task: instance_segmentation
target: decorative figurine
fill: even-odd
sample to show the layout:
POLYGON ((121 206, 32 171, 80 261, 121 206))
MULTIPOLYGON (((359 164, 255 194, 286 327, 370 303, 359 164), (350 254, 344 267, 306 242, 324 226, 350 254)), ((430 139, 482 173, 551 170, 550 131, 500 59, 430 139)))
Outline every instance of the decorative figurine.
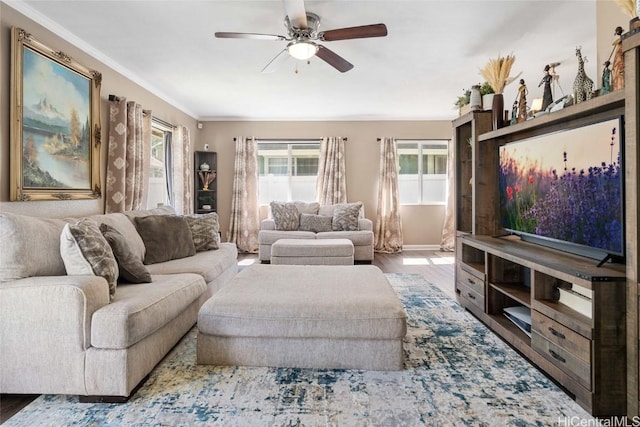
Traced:
POLYGON ((200 170, 205 171, 209 171, 210 167, 208 163, 204 162, 200 165, 200 170))
POLYGON ((544 69, 544 75, 538 86, 544 85, 543 90, 543 94, 541 110, 545 111, 549 105, 553 102, 553 97, 551 89, 551 83, 553 78, 550 73, 550 65, 546 65, 544 69))
POLYGON ((573 88, 575 96, 575 102, 576 104, 586 100, 590 100, 592 97, 593 86, 593 82, 586 74, 584 69, 584 65, 585 61, 581 54, 581 48, 577 47, 575 52, 578 59, 578 71, 574 83, 573 88))
POLYGON ((513 104, 511 112, 511 116, 510 125, 512 125, 517 124, 518 108, 518 100, 516 99, 513 104))
POLYGON ((208 190, 209 188, 209 184, 214 181, 216 177, 216 173, 215 171, 211 172, 204 172, 202 171, 198 173, 198 174, 203 186, 201 190, 208 190))
POLYGON ((623 53, 621 47, 622 38, 621 36, 623 31, 622 27, 618 26, 615 30, 615 35, 619 37, 614 41, 613 46, 612 52, 610 56, 613 56, 612 71, 612 90, 615 91, 624 88, 624 58, 623 53))
POLYGON ((526 96, 528 93, 524 78, 519 80, 520 85, 518 91, 518 110, 517 121, 518 123, 526 121, 527 117, 527 103, 526 96))
POLYGON ((603 65, 604 65, 604 67, 602 75, 602 85, 600 91, 600 95, 602 95, 611 92, 611 70, 609 67, 611 63, 608 59, 603 65))

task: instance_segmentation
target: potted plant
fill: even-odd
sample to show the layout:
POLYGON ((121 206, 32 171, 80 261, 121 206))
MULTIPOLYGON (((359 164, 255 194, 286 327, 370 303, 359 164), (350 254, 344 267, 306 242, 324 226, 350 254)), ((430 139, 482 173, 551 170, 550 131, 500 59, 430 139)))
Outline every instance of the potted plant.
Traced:
POLYGON ((454 104, 458 109, 459 111, 459 115, 462 115, 470 111, 470 105, 471 89, 467 89, 463 91, 463 95, 459 96, 454 104))
POLYGON ((494 95, 494 91, 492 87, 489 83, 485 81, 484 83, 480 84, 480 94, 482 97, 482 102, 483 110, 491 110, 492 108, 493 99, 494 95))

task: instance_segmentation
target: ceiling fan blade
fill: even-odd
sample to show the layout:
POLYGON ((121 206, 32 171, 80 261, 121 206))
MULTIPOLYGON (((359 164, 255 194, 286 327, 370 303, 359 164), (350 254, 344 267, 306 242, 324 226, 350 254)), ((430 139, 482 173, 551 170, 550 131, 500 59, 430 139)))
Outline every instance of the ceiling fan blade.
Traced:
POLYGON ((261 73, 272 73, 276 71, 280 66, 290 58, 290 55, 287 54, 287 49, 285 48, 280 52, 262 69, 261 73))
POLYGON ((318 57, 339 71, 343 73, 352 69, 354 66, 343 58, 324 46, 320 45, 316 55, 318 57))
POLYGON ((283 0, 285 11, 290 21, 294 28, 302 29, 306 29, 308 25, 307 22, 307 17, 304 2, 304 0, 283 0))
POLYGON ((243 39, 266 40, 276 40, 274 41, 286 40, 286 37, 278 35, 251 33, 227 32, 216 32, 215 35, 216 38, 232 38, 243 39))
POLYGON ((385 24, 379 23, 381 24, 376 24, 352 27, 330 30, 319 33, 319 39, 326 41, 331 41, 351 39, 375 37, 383 37, 387 35, 387 29, 385 24))

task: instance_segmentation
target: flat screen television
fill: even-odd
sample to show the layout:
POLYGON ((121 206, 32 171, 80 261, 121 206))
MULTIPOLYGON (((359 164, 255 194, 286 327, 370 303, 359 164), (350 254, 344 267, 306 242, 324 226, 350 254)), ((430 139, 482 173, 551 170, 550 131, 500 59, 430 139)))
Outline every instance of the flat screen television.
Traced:
POLYGON ((499 148, 499 194, 501 227, 508 232, 520 235, 522 239, 603 261, 608 259, 622 260, 624 256, 624 176, 622 163, 623 131, 623 118, 619 117, 584 126, 537 136, 505 144, 499 148))

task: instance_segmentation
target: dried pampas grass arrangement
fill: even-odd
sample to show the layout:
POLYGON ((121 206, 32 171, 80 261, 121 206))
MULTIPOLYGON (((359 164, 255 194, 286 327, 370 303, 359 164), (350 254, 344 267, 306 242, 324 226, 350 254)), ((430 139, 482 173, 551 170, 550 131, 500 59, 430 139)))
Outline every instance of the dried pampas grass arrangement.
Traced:
POLYGON ((515 56, 512 54, 505 57, 499 57, 495 59, 490 59, 487 65, 480 70, 481 74, 493 89, 496 94, 502 94, 506 85, 510 84, 518 76, 511 78, 509 76, 512 66, 515 61, 515 56))
POLYGON ((616 0, 616 2, 623 12, 632 18, 634 18, 638 17, 637 7, 636 2, 636 0, 616 0))

